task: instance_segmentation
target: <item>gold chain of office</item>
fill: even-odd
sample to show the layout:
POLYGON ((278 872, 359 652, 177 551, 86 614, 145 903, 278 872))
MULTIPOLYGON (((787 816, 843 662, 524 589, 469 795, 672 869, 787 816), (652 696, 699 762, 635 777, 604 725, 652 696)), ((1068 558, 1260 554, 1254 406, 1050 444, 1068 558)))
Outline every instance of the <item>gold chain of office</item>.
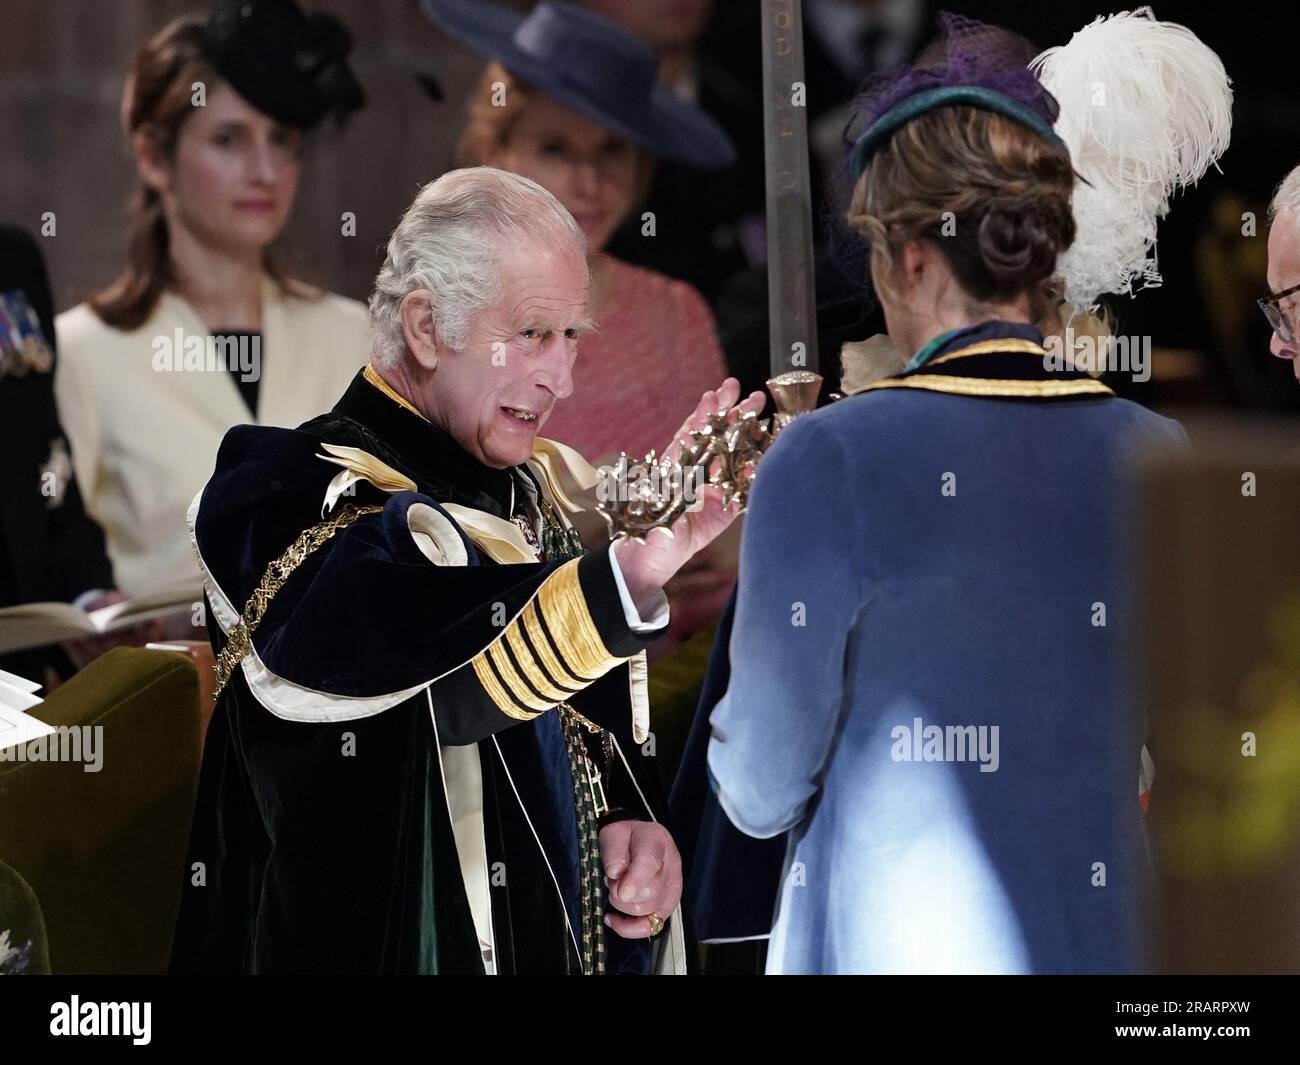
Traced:
POLYGON ((382 511, 382 506, 349 504, 341 509, 336 515, 303 531, 282 555, 270 563, 246 604, 214 666, 215 680, 214 698, 219 695, 250 648, 252 636, 261 622, 272 599, 300 564, 341 530, 363 516, 382 511))

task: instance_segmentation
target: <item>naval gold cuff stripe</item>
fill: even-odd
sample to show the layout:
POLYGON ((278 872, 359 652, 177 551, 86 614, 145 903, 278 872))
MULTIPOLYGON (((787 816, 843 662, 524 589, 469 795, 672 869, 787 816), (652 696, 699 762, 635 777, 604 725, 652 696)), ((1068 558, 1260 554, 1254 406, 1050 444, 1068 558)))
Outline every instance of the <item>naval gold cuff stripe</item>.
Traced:
POLYGON ((552 638, 537 610, 535 601, 530 601, 523 614, 524 627, 531 643, 537 649, 539 662, 549 670, 557 686, 571 688, 571 694, 575 694, 585 688, 594 678, 578 678, 562 660, 552 642, 552 638))
POLYGON ((549 698, 532 683, 529 674, 529 670, 536 670, 531 660, 526 665, 519 661, 507 640, 499 639, 494 644, 498 658, 510 668, 510 683, 514 684, 516 679, 521 686, 518 692, 522 698, 526 699, 530 707, 540 707, 548 709, 561 700, 554 698, 549 698))
POLYGON ((490 664, 495 668, 507 691, 515 697, 515 702, 537 711, 544 711, 554 704, 547 702, 530 690, 515 668, 508 655, 501 645, 500 639, 487 646, 487 652, 490 664))
POLYGON ((519 618, 517 632, 544 676, 548 685, 565 693, 565 698, 582 691, 583 685, 575 685, 567 681, 568 675, 556 658, 546 637, 538 631, 540 627, 531 600, 527 609, 534 611, 529 616, 519 618), (549 667, 548 662, 552 663, 559 669, 559 673, 549 667))
POLYGON ((557 687, 549 678, 524 638, 522 624, 517 620, 507 628, 505 635, 506 643, 520 674, 540 696, 549 700, 550 705, 565 700, 572 694, 557 687))
POLYGON ((531 720, 539 715, 521 709, 508 694, 488 661, 486 652, 476 655, 471 663, 479 683, 493 703, 505 714, 514 719, 524 721, 531 720))
POLYGON ((538 609, 548 629, 556 638, 557 646, 563 650, 566 660, 572 663, 575 675, 586 675, 592 680, 597 679, 623 660, 611 654, 601 638, 581 589, 578 571, 579 561, 575 559, 560 567, 542 585, 537 594, 538 609))
POLYGON ((556 660, 562 664, 568 676, 578 678, 580 689, 585 688, 595 681, 599 677, 583 677, 574 667, 570 665, 555 637, 548 627, 545 617, 539 610, 537 617, 540 630, 545 636, 551 649, 555 656, 556 660))

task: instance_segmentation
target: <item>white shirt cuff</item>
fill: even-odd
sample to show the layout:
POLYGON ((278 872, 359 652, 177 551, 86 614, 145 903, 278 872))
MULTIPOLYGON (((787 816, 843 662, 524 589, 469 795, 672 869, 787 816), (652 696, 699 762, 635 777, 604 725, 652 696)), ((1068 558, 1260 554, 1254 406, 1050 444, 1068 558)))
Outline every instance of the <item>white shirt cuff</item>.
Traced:
POLYGON ((609 556, 612 570, 628 626, 635 633, 644 634, 660 629, 667 625, 669 620, 669 611, 667 598, 660 590, 651 619, 643 620, 632 600, 619 564, 615 547, 611 545, 609 556))

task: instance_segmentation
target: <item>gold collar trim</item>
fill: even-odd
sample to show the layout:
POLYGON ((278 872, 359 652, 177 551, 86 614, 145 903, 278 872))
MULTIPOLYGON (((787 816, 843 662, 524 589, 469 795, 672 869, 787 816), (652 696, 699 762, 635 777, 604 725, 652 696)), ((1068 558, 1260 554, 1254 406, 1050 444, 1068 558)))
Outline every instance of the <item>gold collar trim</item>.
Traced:
POLYGON ((955 350, 924 364, 925 367, 938 365, 958 358, 982 354, 1027 354, 1045 357, 1049 354, 1041 345, 1031 341, 1015 338, 983 341, 955 350))
POLYGON ((1009 379, 982 379, 933 374, 929 375, 920 374, 898 379, 887 379, 870 384, 857 393, 886 388, 906 388, 969 396, 1027 398, 1054 398, 1081 395, 1114 395, 1111 389, 1097 380, 1033 381, 1009 379))
POLYGON ((369 362, 365 367, 363 373, 364 378, 387 397, 423 420, 428 421, 412 403, 393 389, 378 373, 369 362))
MULTIPOLYGON (((570 512, 578 512, 586 509, 573 501, 565 489, 564 480, 565 475, 572 478, 580 489, 593 489, 598 479, 597 471, 574 449, 557 441, 553 441, 539 436, 534 439, 533 453, 528 462, 544 482, 548 495, 570 512)), ((393 401, 422 419, 428 421, 409 401, 394 390, 377 372, 371 364, 367 364, 363 372, 364 379, 393 401)), ((365 455, 368 460, 383 467, 373 456, 365 455)))
POLYGON ((1114 395, 1111 389, 1098 380, 1090 378, 1032 380, 984 378, 924 372, 931 367, 972 356, 1016 354, 1047 358, 1049 354, 1043 345, 1016 337, 978 342, 950 352, 924 365, 919 371, 900 377, 883 379, 867 386, 859 392, 888 388, 909 388, 952 394, 985 397, 1036 398, 1054 398, 1081 395, 1114 395))

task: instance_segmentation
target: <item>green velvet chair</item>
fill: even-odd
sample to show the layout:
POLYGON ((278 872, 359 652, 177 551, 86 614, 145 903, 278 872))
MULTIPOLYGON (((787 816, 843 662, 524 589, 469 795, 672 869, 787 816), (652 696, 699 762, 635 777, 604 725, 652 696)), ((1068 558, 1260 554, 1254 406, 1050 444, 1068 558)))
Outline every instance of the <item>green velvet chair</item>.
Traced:
POLYGON ((84 761, 0 761, 0 859, 12 866, 36 895, 48 938, 48 965, 55 974, 165 973, 179 897, 197 779, 200 744, 199 688, 196 667, 184 654, 119 647, 89 665, 30 712, 52 726, 101 726, 98 772, 88 772, 84 761))
POLYGON ((47 940, 41 911, 34 892, 22 877, 10 865, 0 862, 0 975, 47 975, 50 971, 47 940))

